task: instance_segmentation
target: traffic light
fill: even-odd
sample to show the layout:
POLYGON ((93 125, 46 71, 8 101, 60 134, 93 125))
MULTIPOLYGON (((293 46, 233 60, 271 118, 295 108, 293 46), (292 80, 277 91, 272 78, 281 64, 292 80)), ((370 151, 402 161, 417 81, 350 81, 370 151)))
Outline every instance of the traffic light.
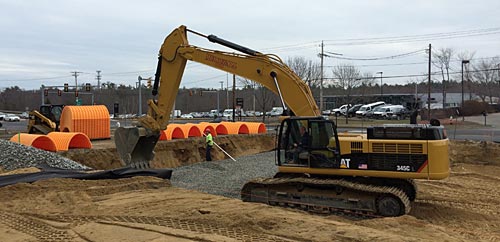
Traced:
POLYGON ((64 92, 68 92, 69 91, 69 87, 68 83, 64 83, 64 92))
POLYGON ((85 85, 85 89, 87 92, 91 91, 91 84, 90 83, 86 83, 85 85))
POLYGON ((62 91, 58 89, 57 91, 57 95, 60 96, 62 95, 62 91))
POLYGON ((152 83, 151 79, 148 79, 147 82, 147 88, 151 88, 152 86, 151 81, 152 83))
POLYGON ((48 89, 44 89, 44 96, 48 96, 49 92, 48 89))

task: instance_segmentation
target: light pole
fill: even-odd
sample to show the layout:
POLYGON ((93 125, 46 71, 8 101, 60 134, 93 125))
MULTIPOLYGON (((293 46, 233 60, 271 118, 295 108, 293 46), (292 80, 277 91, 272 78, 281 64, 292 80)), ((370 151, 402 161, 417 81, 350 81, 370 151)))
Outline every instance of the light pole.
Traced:
POLYGON ((139 95, 138 103, 139 107, 138 108, 138 113, 139 117, 142 116, 142 94, 141 83, 142 77, 140 76, 138 76, 138 89, 139 93, 138 97, 139 95))
POLYGON ((464 102, 464 69, 464 64, 468 64, 469 62, 469 60, 462 60, 461 65, 461 100, 461 109, 462 121, 465 121, 464 114, 463 116, 464 102))
MULTIPOLYGON (((220 105, 219 107, 220 103, 219 98, 220 98, 219 91, 217 91, 217 112, 220 112, 220 105)), ((220 81, 221 87, 221 92, 223 89, 223 81, 220 81)))
POLYGON ((383 95, 383 76, 382 78, 383 72, 377 72, 377 74, 380 74, 380 83, 381 81, 380 86, 380 93, 382 97, 383 95))

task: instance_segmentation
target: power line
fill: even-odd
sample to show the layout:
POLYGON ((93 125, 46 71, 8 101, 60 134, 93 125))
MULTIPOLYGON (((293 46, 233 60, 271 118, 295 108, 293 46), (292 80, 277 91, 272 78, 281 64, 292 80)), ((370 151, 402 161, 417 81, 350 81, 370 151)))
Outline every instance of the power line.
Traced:
POLYGON ((415 55, 424 51, 425 51, 425 49, 421 49, 421 50, 414 51, 406 53, 395 55, 383 57, 362 58, 345 57, 341 56, 328 56, 328 57, 337 59, 350 60, 370 61, 377 60, 393 59, 406 57, 410 56, 415 55))

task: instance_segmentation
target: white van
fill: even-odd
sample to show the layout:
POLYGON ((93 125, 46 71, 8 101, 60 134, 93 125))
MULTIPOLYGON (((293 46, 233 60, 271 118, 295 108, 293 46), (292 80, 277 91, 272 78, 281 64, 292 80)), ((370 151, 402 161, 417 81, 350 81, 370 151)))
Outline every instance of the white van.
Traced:
POLYGON ((379 110, 375 110, 373 113, 373 117, 376 118, 382 118, 387 119, 391 118, 393 114, 404 108, 404 106, 402 105, 389 105, 387 106, 380 106, 383 107, 379 110))
POLYGON ((366 113, 370 111, 376 107, 383 105, 387 104, 386 103, 382 101, 378 101, 380 102, 376 102, 368 104, 361 106, 361 107, 357 112, 356 110, 356 115, 357 117, 361 117, 365 116, 366 113))

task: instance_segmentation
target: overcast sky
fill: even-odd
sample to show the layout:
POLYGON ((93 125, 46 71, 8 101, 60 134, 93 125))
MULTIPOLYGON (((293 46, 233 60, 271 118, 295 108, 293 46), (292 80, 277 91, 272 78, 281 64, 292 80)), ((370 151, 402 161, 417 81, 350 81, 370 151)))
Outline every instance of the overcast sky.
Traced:
MULTIPOLYGON (((160 1, 144 0, 140 1, 70 0, 0 0, 0 88, 16 86, 26 89, 38 89, 43 84, 47 86, 62 86, 64 82, 75 83, 70 71, 81 71, 78 82, 90 82, 96 85, 96 70, 102 70, 102 82, 110 81, 118 84, 135 85, 138 75, 145 77, 153 76, 160 46, 166 36, 175 28, 181 25, 205 34, 212 34, 262 52, 276 54, 285 60, 291 57, 300 56, 319 62, 320 42, 325 41, 325 51, 340 53, 345 57, 360 58, 386 57, 426 49, 430 42, 434 49, 453 48, 456 52, 475 51, 475 58, 486 58, 500 55, 500 0, 462 1, 457 0, 441 1, 391 1, 387 0, 325 1, 268 0, 236 1, 223 0, 213 1, 160 1)), ((402 75, 422 74, 427 72, 427 54, 423 51, 407 57, 372 61, 354 61, 325 58, 325 77, 332 77, 331 67, 340 63, 348 63, 359 67, 362 72, 382 73, 388 77, 402 75)), ((180 87, 220 87, 220 81, 226 81, 227 74, 199 64, 189 63, 180 87)), ((188 35, 191 44, 211 49, 224 49, 197 36, 188 35)), ((386 83, 407 83, 411 78, 383 78, 386 83)), ((457 60, 454 69, 459 70, 461 65, 457 60)))

